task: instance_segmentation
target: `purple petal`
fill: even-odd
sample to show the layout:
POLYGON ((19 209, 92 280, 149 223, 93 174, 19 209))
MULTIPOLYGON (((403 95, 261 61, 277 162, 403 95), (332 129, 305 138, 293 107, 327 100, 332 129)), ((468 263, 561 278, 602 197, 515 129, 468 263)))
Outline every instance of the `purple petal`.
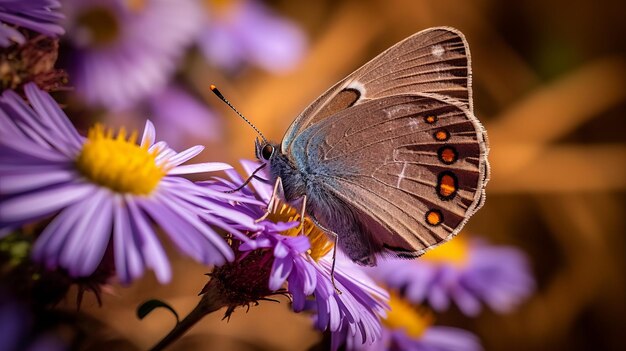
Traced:
POLYGON ((225 163, 213 162, 209 162, 207 163, 200 163, 189 165, 178 166, 172 169, 168 173, 168 175, 180 175, 185 174, 200 173, 220 171, 230 169, 233 167, 225 163))
POLYGON ((477 351, 482 350, 482 348, 477 337, 471 333, 457 328, 445 327, 438 326, 427 329, 422 337, 422 342, 437 350, 446 351, 454 351, 458 350, 477 351))
POLYGON ((110 229, 112 210, 111 206, 110 195, 107 190, 101 189, 93 193, 85 207, 81 216, 72 228, 62 249, 59 262, 61 266, 67 269, 72 276, 86 276, 91 274, 95 269, 102 259, 111 233, 110 229))
MULTIPOLYGON (((84 245, 80 248, 81 258, 78 273, 79 276, 87 276, 93 273, 101 262, 111 237, 111 233, 113 214, 113 202, 110 194, 107 189, 102 191, 105 193, 102 203, 98 208, 98 212, 88 224, 91 229, 89 240, 83 241, 84 245)), ((80 234, 86 237, 85 233, 89 233, 89 231, 85 231, 80 234)))
POLYGON ((289 275, 292 271, 293 267, 293 259, 288 257, 284 259, 276 258, 274 261, 271 272, 269 282, 269 289, 275 291, 279 289, 283 284, 286 280, 289 275))
POLYGON ((91 197, 85 197, 62 211, 44 230, 34 244, 32 254, 34 261, 43 261, 49 269, 54 269, 58 266, 59 256, 63 247, 67 241, 71 233, 73 228, 83 215, 85 210, 91 201, 91 197))
POLYGON ((72 151, 77 152, 82 147, 83 139, 78 133, 74 127, 70 122, 67 116, 60 108, 51 96, 41 90, 33 83, 29 83, 24 86, 25 93, 29 101, 39 116, 44 117, 48 120, 55 131, 60 140, 66 141, 73 147, 72 151))
POLYGON ((181 164, 186 162, 195 157, 199 154, 204 150, 204 146, 200 145, 196 145, 189 148, 180 152, 175 156, 171 158, 170 159, 170 163, 177 166, 181 164))
POLYGON ((118 195, 115 200, 113 240, 113 251, 117 276, 123 284, 129 284, 133 279, 142 275, 144 270, 141 254, 138 248, 138 243, 131 227, 129 215, 121 197, 118 195))
POLYGON ((22 174, 10 175, 12 174, 2 175, 2 180, 0 183, 0 193, 5 194, 10 194, 32 190, 37 188, 41 188, 55 184, 62 183, 66 183, 77 177, 75 173, 65 170, 55 170, 53 169, 43 175, 41 173, 35 174, 22 174))
POLYGON ((7 222, 18 221, 28 219, 37 219, 52 213, 86 196, 94 191, 94 185, 83 183, 76 183, 74 184, 67 184, 59 187, 24 195, 7 200, 0 203, 0 222, 7 222))
POLYGON ((175 156, 169 159, 170 164, 178 166, 179 165, 189 160, 196 156, 204 150, 204 146, 198 145, 197 145, 180 152, 175 156))
POLYGON ((161 283, 170 283, 172 276, 172 270, 164 250, 152 228, 148 223, 145 214, 141 213, 138 207, 129 195, 126 200, 130 213, 130 217, 139 237, 141 237, 143 245, 141 247, 142 254, 148 266, 154 270, 157 280, 161 283))
POLYGON ((156 133, 154 125, 150 120, 147 120, 146 123, 141 141, 141 146, 144 147, 151 147, 154 143, 156 139, 156 133))

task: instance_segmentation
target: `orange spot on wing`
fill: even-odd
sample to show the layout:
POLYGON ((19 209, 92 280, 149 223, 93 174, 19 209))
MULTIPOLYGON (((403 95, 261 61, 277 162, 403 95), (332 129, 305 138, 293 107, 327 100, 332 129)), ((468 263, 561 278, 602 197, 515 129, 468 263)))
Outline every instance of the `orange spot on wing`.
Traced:
POLYGON ((442 222, 443 218, 441 211, 437 210, 429 210, 426 214, 426 222, 430 225, 434 226, 438 225, 442 222))
POLYGON ((446 164, 451 164, 457 161, 458 157, 458 155, 455 149, 449 146, 445 146, 440 149, 438 153, 441 161, 446 164))
POLYGON ((445 174, 440 177, 440 179, 438 189, 438 191, 439 195, 446 198, 449 197, 455 193, 457 189, 456 185, 456 181, 454 177, 449 174, 445 174))
POLYGON ((439 130, 434 134, 434 138, 439 141, 445 141, 449 139, 450 137, 450 135, 448 131, 446 130, 439 130))
POLYGON ((425 122, 429 124, 434 124, 437 120, 437 116, 431 115, 424 117, 425 122))

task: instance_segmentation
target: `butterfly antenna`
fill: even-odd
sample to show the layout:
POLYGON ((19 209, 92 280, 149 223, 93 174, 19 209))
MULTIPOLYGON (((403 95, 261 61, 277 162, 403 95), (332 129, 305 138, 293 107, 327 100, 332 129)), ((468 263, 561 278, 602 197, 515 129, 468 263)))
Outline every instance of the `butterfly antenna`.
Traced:
POLYGON ((215 85, 211 84, 210 86, 210 90, 221 100, 225 103, 237 114, 248 124, 257 132, 266 144, 268 143, 267 139, 264 136, 256 126, 254 125, 244 116, 227 100, 217 88, 215 85))

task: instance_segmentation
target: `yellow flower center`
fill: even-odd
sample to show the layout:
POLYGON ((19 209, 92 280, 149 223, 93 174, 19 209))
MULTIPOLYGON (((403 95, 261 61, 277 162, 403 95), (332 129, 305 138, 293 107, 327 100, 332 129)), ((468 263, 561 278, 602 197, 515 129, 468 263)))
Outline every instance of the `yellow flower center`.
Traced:
POLYGON ((451 240, 429 251, 421 257, 422 260, 443 264, 444 263, 460 266, 464 265, 467 261, 469 252, 468 247, 468 243, 466 239, 462 237, 456 237, 451 240))
POLYGON ((404 329, 409 337, 416 338, 421 337, 427 328, 433 324, 434 318, 433 314, 424 308, 416 308, 392 292, 391 291, 389 303, 390 309, 386 318, 382 320, 383 324, 392 329, 404 329))
POLYGON ((158 164, 155 159, 159 150, 149 151, 147 146, 136 145, 137 133, 133 132, 127 139, 125 128, 121 129, 115 138, 111 129, 105 130, 101 124, 97 124, 88 131, 88 138, 76 160, 76 165, 81 174, 93 182, 120 193, 129 193, 139 195, 148 195, 156 188, 159 182, 167 172, 168 168, 166 164, 158 164))
POLYGON ((118 20, 112 10, 104 6, 94 6, 79 15, 76 20, 78 26, 86 31, 89 35, 89 39, 92 45, 97 46, 103 46, 115 42, 120 33, 120 28, 118 20))
MULTIPOLYGON (((334 244, 329 240, 324 232, 316 226, 314 224, 308 217, 305 217, 304 221, 297 227, 282 232, 283 235, 288 236, 294 236, 301 235, 302 231, 302 226, 304 226, 304 235, 306 235, 309 240, 311 247, 308 253, 315 261, 317 261, 328 253, 333 248, 334 244)), ((286 204, 279 203, 277 211, 270 214, 269 219, 275 222, 283 221, 281 222, 300 221, 301 215, 296 209, 286 204)))

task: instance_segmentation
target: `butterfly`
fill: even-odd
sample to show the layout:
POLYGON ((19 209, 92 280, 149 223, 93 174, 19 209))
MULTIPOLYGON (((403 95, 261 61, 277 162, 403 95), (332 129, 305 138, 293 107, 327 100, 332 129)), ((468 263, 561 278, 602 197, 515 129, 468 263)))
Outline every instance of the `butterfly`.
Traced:
POLYGON ((305 109, 292 123, 280 144, 269 143, 261 134, 263 142, 256 141, 256 156, 267 168, 276 193, 280 193, 288 203, 298 206, 324 231, 335 238, 335 242, 350 259, 362 265, 375 265, 377 257, 388 255, 404 258, 414 258, 455 236, 470 218, 484 203, 489 171, 487 138, 485 130, 473 112, 469 47, 463 34, 454 28, 435 27, 416 33, 388 49, 330 88, 305 109))

